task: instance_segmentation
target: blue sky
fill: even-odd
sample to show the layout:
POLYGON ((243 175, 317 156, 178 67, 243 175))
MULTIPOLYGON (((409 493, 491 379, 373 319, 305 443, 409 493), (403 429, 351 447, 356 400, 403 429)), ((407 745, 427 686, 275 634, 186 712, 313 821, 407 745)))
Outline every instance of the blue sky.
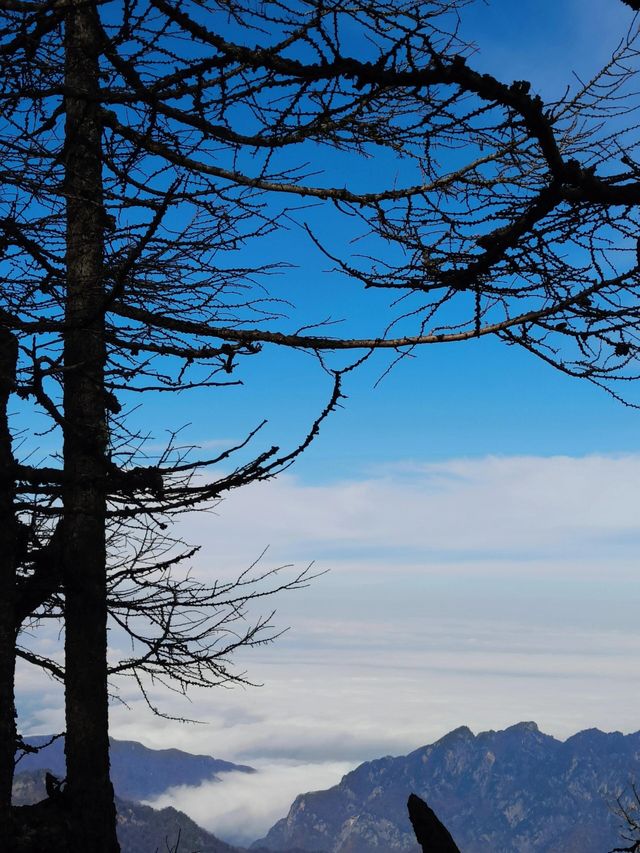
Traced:
MULTIPOLYGON (((160 747, 170 744, 260 765, 261 813, 250 813, 256 796, 247 779, 231 781, 213 806, 209 790, 172 791, 161 802, 176 804, 213 829, 232 839, 241 806, 250 841, 283 815, 295 792, 330 784, 358 760, 411 750, 464 723, 475 729, 500 727, 534 718, 544 730, 562 737, 589 726, 637 730, 640 581, 640 411, 626 408, 597 389, 557 373, 524 352, 485 340, 427 349, 402 362, 376 387, 389 357, 375 357, 347 382, 345 407, 334 414, 303 458, 281 479, 234 493, 213 514, 183 519, 181 530, 187 540, 204 544, 195 571, 210 579, 239 572, 269 544, 266 565, 312 562, 330 572, 306 590, 279 601, 279 623, 292 629, 278 644, 243 657, 241 663, 264 686, 261 690, 196 693, 191 706, 170 695, 157 696, 170 711, 208 721, 204 728, 154 721, 133 693, 124 693, 133 710, 113 706, 113 733, 160 747)), ((474 5, 466 12, 463 33, 479 44, 475 64, 509 80, 527 77, 544 95, 559 95, 574 71, 585 77, 605 61, 633 16, 619 0, 494 0, 474 5)), ((266 415, 271 422, 262 442, 294 443, 325 399, 330 385, 310 358, 274 350, 247 367, 246 388, 186 395, 171 408, 172 426, 189 423, 184 438, 207 445, 237 439, 266 415)), ((360 323, 378 329, 385 300, 349 292, 299 230, 294 228, 268 251, 301 264, 271 283, 277 292, 294 298, 301 316, 323 317, 328 305, 336 317, 357 309, 360 323)), ((21 670, 21 702, 27 731, 60 730, 61 693, 21 670)), ((164 397, 138 415, 160 437, 167 421, 164 397)))
MULTIPOLYGON (((321 439, 297 462, 296 473, 309 480, 359 475, 382 463, 409 458, 421 460, 488 454, 574 454, 631 452, 637 447, 638 416, 593 387, 559 374, 526 353, 488 339, 425 349, 402 361, 379 386, 375 386, 390 360, 389 354, 379 354, 347 381, 348 403, 324 425, 321 439)), ((478 45, 473 64, 508 80, 527 78, 546 99, 557 96, 575 82, 574 73, 585 80, 606 61, 632 19, 629 9, 617 0, 602 3, 494 0, 472 4, 463 14, 462 33, 478 45)), ((196 442, 239 438, 265 416, 270 423, 256 447, 274 442, 288 447, 300 437, 327 397, 331 386, 310 357, 267 348, 257 359, 247 361, 239 374, 246 382, 245 388, 185 395, 171 411, 171 426, 190 423, 183 436, 196 442)), ((294 302, 289 327, 327 317, 348 319, 341 328, 379 333, 393 313, 387 295, 363 290, 330 270, 331 263, 315 248, 298 223, 289 230, 249 249, 247 258, 292 263, 293 268, 265 281, 272 294, 294 302)), ((344 225, 320 206, 295 213, 296 222, 310 221, 331 247, 341 246, 346 253, 355 249, 331 229, 344 225)), ((167 421, 166 399, 145 407, 140 417, 160 435, 167 421)), ((379 163, 351 164, 367 178, 379 163)), ((336 164, 324 158, 330 172, 336 164)))

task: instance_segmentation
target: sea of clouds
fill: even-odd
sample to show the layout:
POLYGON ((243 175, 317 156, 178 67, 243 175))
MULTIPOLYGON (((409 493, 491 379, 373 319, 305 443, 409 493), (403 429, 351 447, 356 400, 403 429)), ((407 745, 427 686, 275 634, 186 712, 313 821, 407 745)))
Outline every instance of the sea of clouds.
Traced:
MULTIPOLYGON (((153 716, 129 684, 120 688, 128 707, 113 703, 112 735, 160 748, 172 746, 252 765, 261 771, 252 777, 234 773, 215 784, 166 792, 155 804, 173 804, 222 837, 247 843, 285 815, 296 793, 336 784, 344 772, 360 762, 387 754, 405 754, 465 723, 475 730, 501 728, 524 719, 536 720, 542 729, 561 738, 590 726, 627 731, 637 728, 640 580, 636 561, 640 539, 640 455, 612 457, 490 457, 423 465, 410 463, 377 471, 365 479, 310 486, 290 476, 235 492, 212 515, 194 516, 182 525, 185 539, 203 544, 195 569, 202 578, 230 577, 242 570, 269 544, 264 566, 293 562, 299 567, 316 558, 319 570, 331 570, 306 589, 278 597, 276 623, 292 629, 273 645, 239 655, 238 666, 263 687, 193 692, 189 701, 156 687, 150 696, 166 713, 200 719, 206 725, 186 725, 153 716)), ((62 696, 58 686, 21 666, 19 676, 22 730, 34 733, 62 730, 62 696)), ((55 650, 58 637, 36 633, 33 640, 55 650)))

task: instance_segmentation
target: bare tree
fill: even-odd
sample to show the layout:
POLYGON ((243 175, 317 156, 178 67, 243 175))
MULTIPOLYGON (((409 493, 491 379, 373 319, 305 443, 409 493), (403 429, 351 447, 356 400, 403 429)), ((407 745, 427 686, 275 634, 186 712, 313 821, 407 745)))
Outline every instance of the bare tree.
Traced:
POLYGON ((0 581, 3 593, 0 599, 0 780, 2 786, 0 793, 0 829, 9 827, 11 796, 12 769, 16 741, 14 700, 13 689, 15 662, 15 655, 12 649, 15 644, 15 630, 16 558, 14 554, 18 537, 14 528, 16 515, 14 510, 15 488, 13 477, 6 474, 13 466, 13 460, 7 410, 9 398, 15 379, 17 352, 15 338, 4 329, 0 342, 0 469, 3 473, 0 489, 0 510, 3 519, 0 564, 0 581))
MULTIPOLYGON (((133 680, 152 711, 160 716, 170 716, 150 698, 150 688, 159 684, 186 695, 190 688, 252 683, 248 676, 232 664, 236 650, 270 643, 283 632, 275 626, 273 608, 255 616, 252 606, 285 592, 304 588, 317 576, 310 566, 294 572, 292 566, 263 567, 265 552, 239 576, 210 584, 198 579, 189 569, 198 547, 190 548, 147 523, 128 520, 107 527, 107 605, 112 643, 112 656, 107 669, 112 697, 116 700, 123 679, 133 680)), ((33 598, 24 625, 24 636, 17 639, 16 654, 19 659, 42 669, 61 683, 65 683, 65 668, 58 658, 40 654, 29 640, 37 628, 52 623, 57 634, 64 628, 64 592, 59 585, 48 591, 47 598, 33 598)), ((20 751, 30 751, 29 743, 23 742, 20 751)), ((30 580, 38 576, 32 570, 28 576, 30 580)))
POLYGON ((144 534, 137 552, 126 524, 154 533, 178 513, 214 501, 227 491, 278 473, 303 452, 340 399, 342 376, 372 350, 387 349, 400 359, 417 347, 493 336, 526 349, 569 375, 585 378, 620 396, 619 385, 636 378, 640 308, 637 216, 640 188, 633 101, 637 32, 631 31, 603 71, 558 101, 545 104, 526 81, 504 82, 474 69, 469 50, 456 35, 464 0, 382 2, 331 0, 213 0, 208 4, 162 0, 100 4, 92 0, 0 0, 0 147, 3 183, 0 420, 2 551, 0 626, 0 818, 7 819, 11 771, 7 739, 14 740, 13 678, 16 630, 30 614, 65 619, 65 644, 66 752, 74 850, 117 851, 108 758, 108 610, 144 651, 131 657, 127 672, 175 677, 182 686, 215 680, 216 666, 235 646, 223 643, 221 657, 209 642, 234 615, 245 593, 202 587, 174 573, 176 556, 157 561, 144 534), (243 363, 269 345, 311 352, 333 380, 328 402, 295 449, 260 448, 222 475, 192 476, 230 459, 166 453, 150 461, 126 405, 132 396, 233 385, 243 363), (285 306, 262 288, 273 262, 248 263, 250 244, 276 234, 294 220, 305 229, 309 247, 355 285, 390 291, 393 306, 361 335, 339 335, 310 316, 297 328, 284 317, 285 306), (47 465, 34 463, 35 437, 12 450, 25 404, 41 414, 57 447, 47 465), (346 235, 360 236, 357 256, 338 240, 328 245, 303 209, 311 202, 327 207, 346 235), (205 620, 176 621, 176 599, 205 620), (352 167, 366 157, 376 165, 365 180, 352 167), (354 363, 331 359, 338 351, 354 351, 354 363), (151 634, 139 628, 139 617, 160 629, 151 634), (15 423, 7 415, 11 393, 16 404, 15 423))
POLYGON ((609 853, 636 853, 640 848, 640 822, 638 813, 640 809, 640 795, 635 784, 631 784, 632 796, 625 797, 621 796, 617 797, 617 806, 615 813, 622 823, 621 836, 624 841, 630 843, 626 846, 613 848, 609 853))

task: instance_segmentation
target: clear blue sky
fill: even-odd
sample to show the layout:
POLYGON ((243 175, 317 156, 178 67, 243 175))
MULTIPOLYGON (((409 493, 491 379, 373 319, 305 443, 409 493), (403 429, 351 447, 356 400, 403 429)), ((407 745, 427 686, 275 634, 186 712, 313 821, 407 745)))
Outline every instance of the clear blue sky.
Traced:
MULTIPOLYGON (((320 438, 295 467, 299 476, 309 480, 355 476, 380 463, 407 458, 427 460, 488 454, 571 454, 632 452, 638 445, 640 417, 595 388, 561 375, 524 352, 487 340, 429 348, 398 364, 379 387, 374 387, 390 357, 377 356, 346 384, 349 401, 324 427, 320 438)), ((513 3, 507 0, 473 4, 463 15, 462 34, 479 45, 474 64, 507 80, 527 78, 545 98, 560 95, 566 85, 575 83, 574 73, 584 79, 604 63, 632 20, 631 12, 618 0, 583 2, 576 0, 513 3)), ((241 374, 248 384, 244 389, 186 395, 173 405, 172 424, 192 423, 184 436, 202 442, 239 437, 265 416, 270 422, 262 443, 292 444, 324 402, 330 386, 309 357, 268 349, 241 374)), ((251 259, 291 261, 296 267, 266 282, 273 292, 296 303, 292 323, 358 315, 357 328, 378 334, 390 313, 386 296, 367 292, 328 270, 331 263, 318 252, 301 228, 292 225, 290 230, 249 251, 251 259)), ((337 235, 330 232, 336 220, 319 208, 297 214, 298 221, 311 220, 330 245, 341 245, 337 235)), ((165 397, 146 407, 141 417, 160 434, 167 417, 165 397)), ((373 164, 356 164, 366 177, 373 164)))

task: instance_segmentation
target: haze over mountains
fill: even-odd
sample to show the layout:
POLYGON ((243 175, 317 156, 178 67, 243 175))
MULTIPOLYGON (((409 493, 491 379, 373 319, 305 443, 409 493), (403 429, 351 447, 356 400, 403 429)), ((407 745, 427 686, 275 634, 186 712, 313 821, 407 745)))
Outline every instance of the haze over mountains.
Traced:
MULTIPOLYGON (((489 731, 475 735, 466 727, 459 728, 434 743, 401 757, 386 757, 362 764, 328 790, 299 794, 286 816, 277 822, 264 837, 252 845, 252 850, 321 853, 419 853, 407 815, 406 801, 412 791, 427 801, 451 832, 463 853, 605 853, 620 843, 620 820, 614 812, 617 797, 631 791, 631 783, 640 779, 640 734, 604 733, 596 729, 585 730, 563 742, 541 732, 535 724, 528 721, 501 731, 489 731)), ((195 756, 175 750, 150 750, 135 742, 112 742, 116 793, 134 800, 149 796, 149 792, 183 783, 195 785, 215 775, 223 786, 225 770, 256 771, 206 756, 195 756)), ((183 825, 183 840, 203 853, 237 853, 238 849, 217 838, 174 809, 156 810, 120 799, 118 805, 123 853, 153 853, 152 838, 162 840, 183 825)), ((18 802, 32 801, 41 785, 42 771, 17 774, 15 793, 18 802)), ((47 761, 47 749, 29 761, 61 772, 47 761)), ((61 758, 61 744, 53 751, 61 758)))

